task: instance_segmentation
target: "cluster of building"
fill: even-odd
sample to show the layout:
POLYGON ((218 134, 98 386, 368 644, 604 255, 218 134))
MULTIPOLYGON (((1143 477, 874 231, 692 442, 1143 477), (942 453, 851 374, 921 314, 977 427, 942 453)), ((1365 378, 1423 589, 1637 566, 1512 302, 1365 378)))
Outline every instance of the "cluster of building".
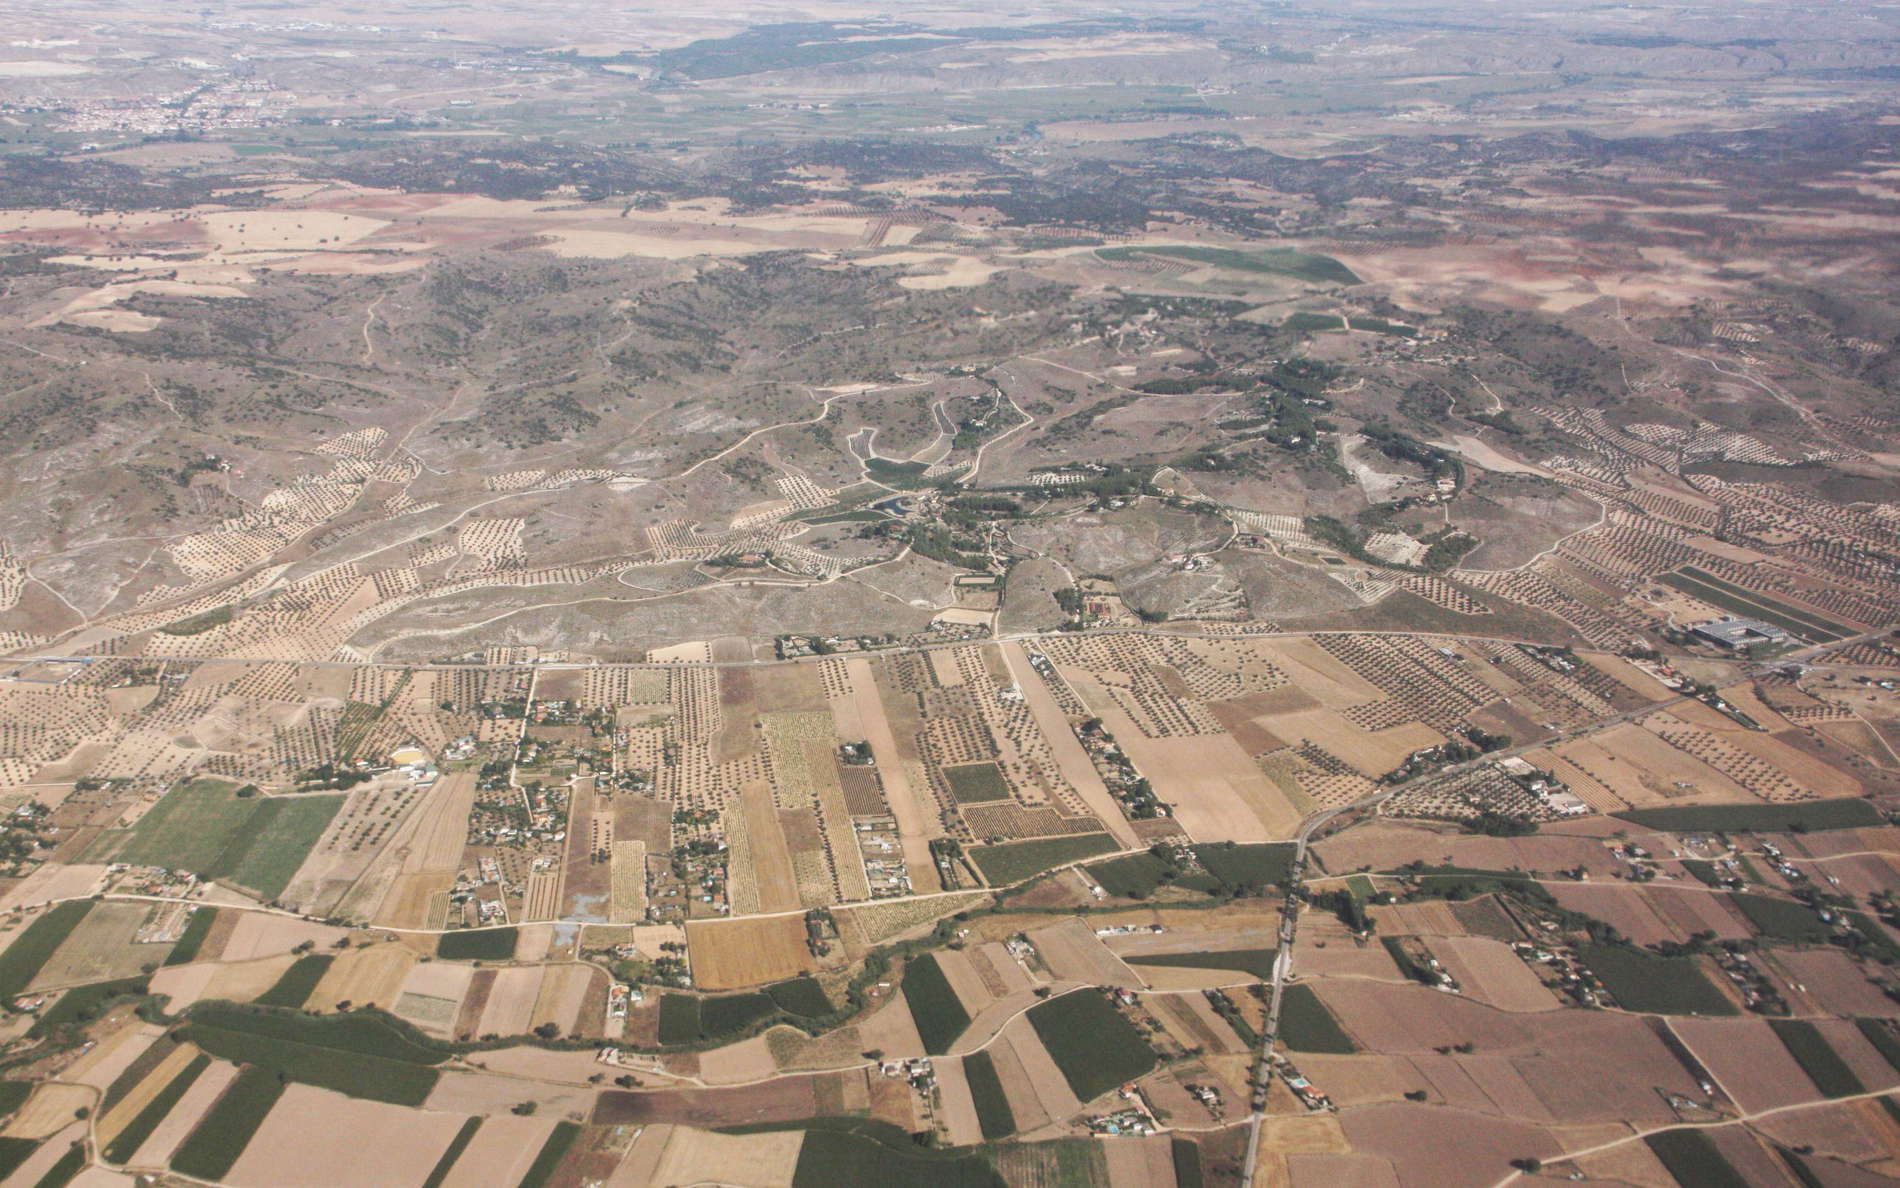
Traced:
POLYGON ((1275 1053, 1270 1058, 1273 1075, 1277 1075, 1307 1110, 1312 1112, 1331 1111, 1336 1109, 1330 1097, 1321 1091, 1300 1072, 1295 1064, 1285 1056, 1275 1053))
POLYGON ((907 895, 912 892, 912 883, 904 860, 897 823, 891 816, 852 818, 852 825, 858 841, 861 859, 873 898, 886 898, 907 895))
POLYGON ((1498 760, 1497 767, 1507 776, 1537 798, 1543 807, 1554 814, 1565 817, 1585 816, 1593 811, 1588 803, 1573 793, 1550 773, 1539 769, 1520 757, 1511 756, 1498 760))

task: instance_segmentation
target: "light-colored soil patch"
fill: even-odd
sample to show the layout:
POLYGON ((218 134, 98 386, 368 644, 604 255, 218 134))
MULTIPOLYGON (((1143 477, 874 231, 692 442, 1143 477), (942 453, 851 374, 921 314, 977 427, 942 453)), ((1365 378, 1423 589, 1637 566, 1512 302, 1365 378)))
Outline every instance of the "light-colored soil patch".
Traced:
POLYGON ((154 1067, 110 1110, 100 1117, 95 1130, 95 1138, 101 1147, 108 1146, 131 1121, 187 1066, 198 1056, 197 1051, 188 1045, 179 1045, 154 1067))
POLYGON ((376 921, 394 927, 424 928, 441 926, 432 916, 438 912, 439 898, 452 887, 467 834, 467 820, 476 792, 475 772, 446 774, 405 821, 370 872, 362 880, 369 888, 351 894, 344 906, 366 916, 373 911, 376 921))
POLYGON ((42 1139, 71 1124, 78 1109, 93 1107, 95 1095, 82 1085, 51 1083, 38 1086, 20 1109, 13 1115, 0 1135, 9 1138, 42 1139))
POLYGON ((347 930, 291 918, 260 912, 245 912, 237 922, 221 954, 224 961, 243 961, 258 957, 289 953, 300 944, 311 942, 318 951, 331 952, 336 940, 349 934, 347 930))
POLYGON ((964 952, 947 949, 936 953, 937 965, 966 1011, 973 1019, 992 1003, 994 999, 976 969, 972 966, 964 952))
POLYGON ((167 1009, 174 1014, 205 997, 208 986, 217 975, 221 967, 212 963, 197 962, 185 965, 161 968, 153 976, 150 984, 154 993, 169 997, 167 1009))
POLYGON ((1101 985, 1137 985, 1141 978, 1101 942, 1088 923, 1079 918, 1072 918, 1055 925, 1035 930, 1027 935, 1051 971, 1059 978, 1101 985))
POLYGON ((778 1068, 770 1040, 763 1034, 700 1054, 699 1078, 709 1084, 741 1084, 755 1082, 771 1076, 778 1068))
POLYGON ((1900 1007, 1872 982, 1853 959, 1837 948, 1801 950, 1785 949, 1774 952, 1772 958, 1793 981, 1799 984, 1820 1010, 1845 1017, 1900 1015, 1900 1007))
MULTIPOLYGON (((922 891, 937 886, 928 841, 941 834, 921 768, 914 774, 897 758, 901 753, 869 661, 855 658, 846 662, 855 716, 874 755, 891 757, 880 764, 885 796, 898 827, 906 865, 914 887, 922 891)), ((846 724, 840 721, 841 737, 854 737, 843 732, 846 724)))
POLYGON ((1766 1022, 1758 1019, 1672 1019, 1671 1028, 1711 1071, 1721 1087, 1731 1095, 1743 1109, 1752 1112, 1819 1098, 1819 1094, 1766 1022))
POLYGON ((911 1013, 900 991, 893 989, 885 992, 889 999, 860 1023, 858 1028, 866 1049, 879 1049, 890 1060, 911 1058, 924 1055, 923 1045, 911 1013))
POLYGON ((606 992, 605 975, 590 966, 574 963, 547 966, 533 1011, 532 1028, 552 1022, 563 1036, 574 1033, 589 996, 596 993, 604 997, 606 992))
POLYGON ((1171 1188, 1176 1182, 1173 1165, 1171 1141, 1165 1134, 1145 1137, 1117 1137, 1098 1140, 1102 1147, 1111 1188, 1171 1188))
POLYGON ((89 896, 100 888, 108 869, 104 864, 62 864, 44 863, 0 898, 0 908, 7 910, 35 906, 55 901, 89 896))
POLYGON ((249 1002, 270 989, 295 960, 291 955, 286 954, 234 964, 220 963, 202 995, 208 999, 226 999, 238 1002, 249 1002))
POLYGON ((1531 1012, 1557 1009, 1562 1004, 1529 967, 1503 942, 1479 937, 1440 938, 1430 943, 1431 950, 1460 983, 1464 995, 1511 1012, 1531 1012))
POLYGON ((1509 1169, 1509 1160, 1526 1156, 1548 1158, 1557 1153, 1557 1144, 1540 1128, 1444 1107, 1403 1104, 1368 1107, 1342 1116, 1340 1126, 1354 1149, 1386 1158, 1397 1168, 1403 1188, 1462 1188, 1470 1184, 1492 1182, 1491 1168, 1509 1169))
POLYGON ((556 1119, 498 1114, 484 1118, 480 1128, 459 1157, 441 1188, 484 1188, 497 1184, 518 1184, 539 1153, 555 1123, 556 1119))
POLYGON ((170 951, 171 944, 134 944, 132 940, 151 912, 152 905, 140 903, 97 902, 40 969, 30 987, 35 990, 132 977, 140 973, 143 965, 161 963, 170 951))
POLYGON ((948 1141, 952 1145, 973 1145, 983 1141, 977 1113, 961 1060, 940 1059, 933 1062, 933 1069, 937 1076, 940 1098, 938 1118, 944 1125, 948 1141))
POLYGON ((533 1101, 540 1116, 558 1118, 585 1118, 592 1108, 597 1095, 591 1087, 580 1087, 524 1081, 450 1070, 442 1074, 425 1104, 425 1110, 467 1114, 499 1115, 507 1113, 522 1102, 533 1101))
POLYGON ((532 1025, 535 1005, 539 997, 544 971, 540 966, 504 968, 498 971, 494 985, 478 1026, 478 1034, 508 1036, 528 1033, 532 1025))
POLYGON ((128 1162, 133 1167, 166 1167, 178 1147, 239 1073, 238 1066, 215 1060, 192 1084, 128 1162))
POLYGON ((418 1183, 425 1179, 462 1124, 461 1118, 361 1100, 298 1084, 290 1085, 261 1125, 224 1181, 239 1188, 332 1188, 341 1184, 418 1183))
POLYGON ((339 1003, 348 1002, 358 1007, 373 1004, 386 1009, 398 999, 410 970, 417 962, 417 955, 406 946, 398 944, 380 944, 352 949, 337 955, 303 1008, 318 1011, 336 1010, 339 1003))
POLYGON ((802 1130, 776 1131, 750 1135, 727 1135, 686 1127, 672 1127, 651 1184, 686 1184, 709 1183, 740 1185, 750 1188, 790 1188, 804 1138, 802 1130))
MULTIPOLYGON (((1004 1029, 999 1043, 1006 1043, 1020 1063, 1024 1075, 1043 1111, 1052 1118, 1067 1118, 1083 1106, 1069 1088, 1065 1077, 1044 1048, 1028 1020, 1020 1017, 1004 1029)), ((990 1049, 993 1054, 997 1045, 993 1044, 990 1049)))
POLYGON ((805 943, 805 931, 802 917, 792 915, 778 917, 692 922, 685 926, 695 984, 708 991, 747 988, 790 978, 815 967, 815 961, 805 943))
POLYGON ((61 1075, 62 1080, 84 1084, 103 1091, 163 1034, 163 1029, 148 1023, 120 1029, 103 1039, 91 1050, 72 1063, 61 1075))

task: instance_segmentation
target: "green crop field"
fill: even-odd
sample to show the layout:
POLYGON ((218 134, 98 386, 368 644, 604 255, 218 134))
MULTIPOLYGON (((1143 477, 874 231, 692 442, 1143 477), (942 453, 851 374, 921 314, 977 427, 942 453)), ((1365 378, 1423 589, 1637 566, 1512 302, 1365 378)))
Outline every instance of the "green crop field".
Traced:
POLYGON ((1832 926, 1820 920, 1814 909, 1802 903, 1755 894, 1733 893, 1728 898, 1767 940, 1805 943, 1812 942, 1826 943, 1832 934, 1832 926))
POLYGON ((1855 797, 1784 804, 1712 805, 1633 810, 1611 814, 1617 818, 1650 829, 1677 833, 1818 831, 1879 826, 1886 821, 1871 802, 1855 797))
POLYGON ((1644 1141, 1674 1179, 1684 1186, 1692 1185, 1696 1188, 1749 1188, 1750 1181, 1739 1173, 1721 1154, 1711 1139, 1700 1130, 1684 1128, 1663 1131, 1646 1137, 1644 1141))
POLYGON ((661 998, 658 1037, 661 1045, 684 1045, 738 1033, 780 1010, 773 999, 764 993, 755 992, 705 998, 669 993, 661 998))
POLYGON ((1771 1019, 1769 1024, 1777 1037, 1824 1096, 1831 1098, 1849 1096, 1865 1092, 1866 1087, 1814 1024, 1805 1020, 1771 1019))
POLYGON ((261 1067, 244 1068, 173 1154, 170 1166, 173 1170, 203 1180, 219 1181, 227 1174, 286 1088, 273 1070, 261 1067))
POLYGON ((1622 946, 1587 942, 1578 946, 1578 954, 1623 1009, 1645 1013, 1720 1016, 1737 1015, 1738 1009, 1713 985, 1693 958, 1665 957, 1622 946))
POLYGON ((10 1002, 30 984, 53 954, 90 911, 93 905, 91 901, 68 901, 56 905, 35 918, 18 938, 0 952, 0 1002, 10 1002))
POLYGON ((224 780, 196 779, 172 789, 129 830, 107 830, 87 852, 87 861, 114 861, 189 871, 207 879, 228 880, 270 899, 279 896, 344 801, 340 794, 271 798, 238 795, 238 787, 224 780))
POLYGON ((1900 1029, 1889 1019, 1859 1018, 1854 1021, 1862 1035, 1879 1051, 1882 1056, 1896 1071, 1900 1071, 1900 1029))
POLYGON ((1131 965, 1224 970, 1231 970, 1248 973, 1262 980, 1270 979, 1277 950, 1268 948, 1252 948, 1229 950, 1207 950, 1160 954, 1126 954, 1123 959, 1131 965))
POLYGON ((257 807, 233 839, 233 846, 219 857, 216 871, 211 875, 256 892, 267 901, 280 896, 343 804, 344 796, 309 794, 296 797, 278 797, 258 802, 257 807))
POLYGON ((832 1013, 836 1008, 825 994, 822 987, 813 977, 805 976, 770 985, 765 991, 775 1005, 788 1014, 803 1018, 818 1018, 832 1013))
POLYGON ((1026 1012, 1031 1025, 1079 1100, 1087 1102, 1154 1069, 1156 1056, 1139 1030, 1100 993, 1090 988, 1047 1000, 1026 1012))
POLYGON ((196 1057, 155 1095, 103 1150, 104 1157, 110 1162, 122 1164, 129 1160, 210 1064, 210 1058, 202 1054, 196 1057))
POLYGON ((519 931, 513 927, 446 932, 438 939, 437 957, 450 960, 476 960, 503 961, 513 958, 519 931))
POLYGON ((1658 575, 1657 580, 1740 617, 1763 621, 1815 642, 1831 642, 1853 635, 1852 629, 1812 613, 1800 610, 1769 596, 1734 584, 1693 566, 1686 566, 1676 571, 1658 575))
POLYGON ((705 1037, 710 1038, 738 1033, 776 1012, 778 1008, 772 998, 762 993, 746 993, 709 997, 700 1002, 700 1021, 705 1037))
POLYGON ((252 1011, 222 1004, 204 1004, 190 1011, 185 1038, 213 1056, 282 1074, 286 1078, 357 1097, 403 1105, 421 1105, 435 1085, 438 1074, 433 1066, 445 1060, 448 1053, 423 1046, 375 1015, 309 1016, 289 1013, 252 1011))
POLYGON ((982 803, 1009 800, 1012 794, 1009 785, 999 767, 993 761, 943 767, 943 771, 954 798, 960 803, 982 803))
POLYGON ((845 1185, 903 1185, 907 1188, 1004 1188, 1004 1181, 983 1157, 952 1151, 928 1151, 908 1142, 884 1141, 856 1131, 824 1128, 806 1131, 792 1179, 793 1188, 840 1188, 845 1185))
POLYGON ((983 1137, 987 1142, 1006 1137, 1016 1130, 1016 1120, 988 1051, 977 1051, 963 1060, 964 1075, 972 1096, 983 1137))
POLYGON ((216 866, 219 859, 257 808, 257 799, 236 797, 237 786, 221 779, 197 779, 170 789, 129 831, 106 831, 86 855, 89 861, 115 861, 185 870, 202 875, 216 866))
POLYGON ((38 1140, 8 1137, 0 1139, 0 1178, 9 1177, 37 1150, 40 1144, 38 1140))
POLYGON ((1111 834, 1101 832, 1068 835, 972 848, 967 853, 990 885, 1000 887, 1016 884, 1051 869, 1095 855, 1116 850, 1118 846, 1111 834))
POLYGON ((908 962, 903 976, 902 989, 926 1052, 932 1055, 941 1055, 970 1024, 970 1017, 942 972, 934 955, 926 954, 908 962))
POLYGON ((557 1124, 546 1139, 536 1158, 516 1188, 543 1188, 550 1181, 566 1154, 580 1134, 580 1127, 572 1122, 564 1121, 557 1124))
POLYGON ((89 1022, 99 1017, 112 1000, 143 995, 149 992, 149 979, 142 974, 133 977, 88 984, 68 990, 50 1007, 41 1012, 29 1032, 30 1036, 37 1038, 67 1024, 89 1022))
POLYGON ((298 957, 271 988, 254 1000, 257 1005, 270 1007, 299 1008, 305 1003, 331 965, 334 958, 329 955, 312 954, 298 957))
POLYGON ((439 1188, 450 1173, 456 1162, 472 1141, 484 1120, 479 1115, 467 1119, 441 1155, 429 1175, 422 1184, 420 1188, 439 1188))
POLYGON ((1358 1048, 1309 985, 1295 984, 1284 987, 1278 1037, 1291 1051, 1327 1054, 1352 1054, 1358 1048))
POLYGON ((1169 864, 1151 854, 1143 853, 1113 858, 1084 867, 1089 876, 1111 895, 1128 898, 1145 898, 1162 885, 1165 873, 1171 869, 1169 864))
POLYGON ((1280 884, 1290 875, 1295 848, 1291 843, 1259 843, 1241 844, 1223 842, 1194 845, 1191 851, 1212 876, 1231 889, 1253 888, 1264 889, 1280 884))
POLYGON ((206 906, 199 906, 194 909, 191 918, 172 951, 165 960, 164 965, 182 965, 194 960, 216 921, 217 909, 206 906))

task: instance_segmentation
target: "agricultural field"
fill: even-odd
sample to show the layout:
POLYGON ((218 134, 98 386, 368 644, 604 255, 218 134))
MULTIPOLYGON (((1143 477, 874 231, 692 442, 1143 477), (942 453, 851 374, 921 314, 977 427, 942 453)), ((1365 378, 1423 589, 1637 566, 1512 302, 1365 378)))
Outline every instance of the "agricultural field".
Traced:
POLYGON ((32 1188, 174 1182, 462 1188, 714 1183, 777 1188, 893 1183, 958 1188, 1515 1188, 1541 1184, 1861 1186, 1900 1178, 1900 443, 1900 11, 1876 5, 1612 6, 899 6, 422 5, 396 1, 373 13, 309 3, 286 14, 25 5, 0 63, 0 1182, 32 1188))

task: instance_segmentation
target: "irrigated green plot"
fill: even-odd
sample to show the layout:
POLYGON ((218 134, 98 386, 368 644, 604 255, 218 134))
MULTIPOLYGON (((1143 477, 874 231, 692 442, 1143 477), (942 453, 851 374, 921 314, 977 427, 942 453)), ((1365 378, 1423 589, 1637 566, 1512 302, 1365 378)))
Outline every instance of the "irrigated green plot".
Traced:
POLYGON ((10 1000, 20 994, 35 979, 51 957, 95 905, 90 901, 67 901, 54 906, 35 919, 18 938, 0 952, 0 1000, 10 1000))
POLYGON ((236 837, 233 846, 221 855, 212 877, 232 882, 270 900, 280 896, 343 804, 343 796, 306 794, 294 798, 277 797, 262 801, 236 837))
POLYGON ((564 1121, 557 1124, 548 1136, 534 1161, 516 1188, 543 1188, 553 1177, 554 1173, 580 1133, 580 1127, 572 1122, 564 1121))
POLYGON ((1785 1019, 1770 1019, 1770 1026, 1780 1041, 1823 1095, 1830 1098, 1850 1096, 1865 1092, 1866 1087, 1813 1023, 1805 1020, 1785 1019))
POLYGON ((1293 984, 1283 989, 1278 1037, 1291 1051, 1327 1054, 1353 1054, 1358 1048, 1309 985, 1293 984))
POLYGON ((361 1098, 417 1107, 425 1100, 438 1079, 434 1066, 447 1058, 447 1052, 423 1045, 386 1020, 373 1015, 312 1016, 207 1003, 194 1007, 188 1018, 186 1038, 213 1056, 266 1070, 275 1075, 361 1098))
POLYGON ((330 967, 334 957, 323 954, 309 954, 297 958, 270 988, 254 1000, 256 1005, 296 1009, 302 1007, 330 967))
POLYGON ((1832 935, 1832 926, 1821 920, 1814 909, 1803 903, 1756 894, 1736 893, 1728 897, 1764 938, 1775 941, 1809 943, 1826 943, 1832 935))
POLYGON ((1644 1140, 1654 1154, 1679 1184, 1696 1188, 1749 1188, 1750 1181, 1736 1170, 1720 1152, 1708 1135, 1697 1129, 1684 1128, 1664 1131, 1647 1136, 1644 1140))
POLYGON ((1210 950, 1157 954, 1123 954, 1124 961, 1131 965, 1239 971, 1247 973, 1262 980, 1270 980, 1277 950, 1269 948, 1252 948, 1229 950, 1210 950))
POLYGON ((437 956, 449 960, 479 960, 504 961, 513 957, 518 937, 518 930, 512 927, 447 932, 440 936, 437 945, 437 956))
POLYGON ((1631 810, 1612 814, 1615 818, 1654 830, 1685 833, 1749 831, 1756 832, 1815 831, 1880 826, 1885 820, 1872 803, 1855 797, 1784 804, 1710 805, 1631 810))
POLYGON ((1000 887, 1019 883, 1045 871, 1092 856, 1118 849, 1114 838, 1105 832, 1067 835, 972 848, 967 854, 991 886, 1000 887))
POLYGON ((1296 848, 1292 843, 1256 843, 1242 844, 1223 842, 1196 845, 1191 848, 1195 856, 1211 875, 1229 888, 1237 890, 1262 890, 1282 883, 1289 877, 1296 848))
POLYGON ((831 1014, 836 1008, 817 981, 809 975, 770 985, 765 991, 775 1005, 789 1014, 802 1018, 816 1018, 831 1014))
POLYGON ((173 1170, 199 1179, 220 1181, 229 1171, 286 1088, 272 1069, 254 1067, 243 1069, 175 1152, 170 1165, 173 1170))
POLYGON ((971 1093, 983 1138, 988 1142, 1005 1137, 1016 1130, 1015 1117, 988 1051, 978 1051, 966 1057, 963 1062, 965 1078, 971 1093))
POLYGON ((1740 617, 1760 620, 1816 642, 1832 642, 1853 635, 1852 629, 1810 612, 1800 610, 1770 596, 1740 586, 1693 566, 1684 566, 1679 570, 1659 575, 1657 580, 1740 617))
POLYGON ((188 963, 196 958, 216 921, 217 909, 200 905, 193 909, 190 919, 175 945, 165 960, 164 965, 180 965, 188 963))
POLYGON ((1721 1016, 1737 1015, 1739 1009, 1716 988, 1693 958, 1664 957, 1625 946, 1588 942, 1578 945, 1578 955, 1620 1005, 1626 1010, 1646 1013, 1721 1016))
POLYGON ((907 1142, 883 1141, 863 1133, 837 1129, 811 1129, 805 1133, 792 1179, 793 1188, 839 1188, 843 1185, 899 1184, 914 1188, 1003 1188, 1004 1182, 991 1165, 978 1154, 955 1150, 931 1151, 907 1142))
POLYGON ((1153 1070, 1157 1057, 1139 1030, 1096 989, 1084 989, 1042 1002, 1029 1010, 1027 1018, 1078 1099, 1086 1103, 1153 1070))
POLYGON ((970 1024, 970 1017, 932 954, 926 954, 908 962, 903 976, 902 990, 927 1054, 942 1055, 970 1024))
POLYGON ((1011 798, 1011 790, 1000 768, 994 762, 981 762, 946 767, 942 769, 954 798, 958 803, 981 803, 1007 800, 1011 798))
POLYGON ((197 779, 171 789, 126 832, 108 831, 86 854, 87 861, 112 861, 190 871, 201 875, 217 866, 218 860, 256 810, 258 799, 237 797, 238 786, 220 779, 197 779))
POLYGON ((156 1094, 104 1148, 103 1154, 110 1162, 123 1164, 134 1154, 210 1064, 210 1057, 201 1054, 195 1058, 156 1094))
POLYGON ((198 779, 172 789, 127 831, 108 831, 87 851, 87 861, 109 861, 187 871, 208 879, 227 880, 272 900, 281 893, 344 801, 342 795, 309 795, 267 798, 253 794, 240 797, 238 786, 218 779, 198 779))

